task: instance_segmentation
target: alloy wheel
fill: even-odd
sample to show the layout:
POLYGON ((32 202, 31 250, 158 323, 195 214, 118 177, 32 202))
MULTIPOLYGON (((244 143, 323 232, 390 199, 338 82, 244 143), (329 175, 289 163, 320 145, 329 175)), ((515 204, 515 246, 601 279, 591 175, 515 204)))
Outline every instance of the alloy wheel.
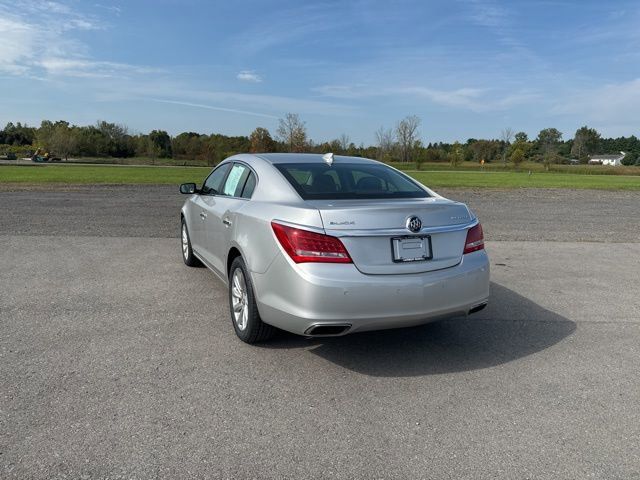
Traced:
POLYGON ((248 297, 246 282, 242 271, 240 268, 236 268, 233 274, 231 288, 232 306, 235 324, 239 330, 243 331, 247 328, 249 312, 248 297))
POLYGON ((187 259, 189 255, 189 242, 186 224, 182 224, 182 249, 184 258, 187 259))

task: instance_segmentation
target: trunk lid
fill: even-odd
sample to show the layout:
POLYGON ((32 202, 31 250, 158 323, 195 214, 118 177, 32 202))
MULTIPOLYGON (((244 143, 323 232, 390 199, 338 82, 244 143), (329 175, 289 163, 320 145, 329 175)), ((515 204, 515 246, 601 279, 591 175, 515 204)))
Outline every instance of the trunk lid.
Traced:
POLYGON ((466 205, 441 198, 430 197, 415 199, 374 200, 311 200, 306 202, 319 210, 326 233, 340 238, 353 260, 356 267, 365 274, 403 274, 420 273, 453 267, 461 262, 467 230, 474 219, 466 205), (423 248, 432 255, 429 259, 413 261, 394 261, 394 257, 415 258, 408 253, 412 251, 423 253, 423 248), (407 219, 414 216, 418 217, 422 223, 422 230, 418 233, 411 232, 407 227, 407 219), (425 245, 415 241, 416 237, 422 237, 425 245), (398 238, 410 238, 400 243, 398 238))

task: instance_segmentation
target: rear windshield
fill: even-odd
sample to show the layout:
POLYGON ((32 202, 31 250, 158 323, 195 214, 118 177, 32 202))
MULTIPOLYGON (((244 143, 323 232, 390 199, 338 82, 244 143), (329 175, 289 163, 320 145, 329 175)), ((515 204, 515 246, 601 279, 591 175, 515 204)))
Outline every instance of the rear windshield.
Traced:
POLYGON ((286 178, 304 200, 343 199, 369 199, 420 198, 429 197, 428 193, 415 182, 406 176, 384 165, 372 164, 344 163, 335 163, 331 166, 318 163, 278 163, 274 165, 286 178))

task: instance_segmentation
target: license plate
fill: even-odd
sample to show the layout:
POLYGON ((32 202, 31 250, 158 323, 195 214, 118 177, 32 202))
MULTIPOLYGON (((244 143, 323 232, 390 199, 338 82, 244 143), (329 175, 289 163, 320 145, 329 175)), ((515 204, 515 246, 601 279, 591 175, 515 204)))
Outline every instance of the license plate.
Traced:
POLYGON ((432 259, 431 239, 430 236, 408 236, 406 237, 397 237, 391 239, 392 245, 392 254, 394 262, 405 262, 424 261, 432 259))

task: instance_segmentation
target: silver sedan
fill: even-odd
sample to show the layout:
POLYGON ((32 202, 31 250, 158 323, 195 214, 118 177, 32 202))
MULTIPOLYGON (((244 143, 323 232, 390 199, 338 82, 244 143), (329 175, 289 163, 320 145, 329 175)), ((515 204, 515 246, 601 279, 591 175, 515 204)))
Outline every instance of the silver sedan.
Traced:
POLYGON ((480 223, 466 205, 446 199, 403 173, 377 161, 354 157, 308 154, 241 154, 226 159, 211 172, 199 189, 194 182, 181 185, 180 192, 189 195, 181 211, 183 261, 189 266, 206 265, 228 286, 231 321, 240 340, 251 343, 267 340, 277 328, 305 336, 332 336, 369 330, 411 326, 443 318, 476 312, 486 306, 489 294, 489 264, 480 223))

